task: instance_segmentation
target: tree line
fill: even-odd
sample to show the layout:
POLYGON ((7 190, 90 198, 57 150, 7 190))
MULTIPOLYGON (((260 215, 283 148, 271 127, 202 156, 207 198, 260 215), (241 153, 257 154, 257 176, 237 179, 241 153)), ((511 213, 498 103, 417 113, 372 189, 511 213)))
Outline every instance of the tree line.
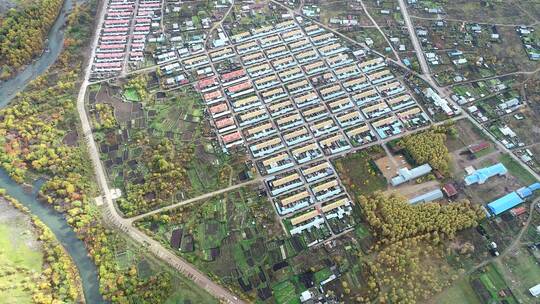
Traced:
POLYGON ((378 192, 368 196, 361 196, 359 200, 364 218, 368 223, 376 242, 371 249, 371 257, 366 262, 369 272, 367 279, 368 295, 359 299, 363 303, 378 297, 382 303, 415 303, 420 300, 428 299, 449 285, 455 276, 455 271, 450 268, 445 260, 445 240, 454 238, 458 231, 476 226, 485 216, 480 208, 466 200, 445 204, 435 202, 416 205, 409 204, 405 198, 394 194, 390 195, 378 192))
POLYGON ((44 42, 50 29, 58 15, 63 4, 63 0, 38 0, 34 1, 25 1, 20 9, 11 8, 0 21, 0 66, 5 66, 8 70, 1 71, 4 77, 10 77, 10 69, 16 69, 30 62, 30 60, 41 52, 44 47, 44 42))
POLYGON ((419 165, 428 163, 436 170, 445 175, 449 173, 450 165, 450 157, 448 149, 445 144, 447 136, 447 132, 451 132, 453 128, 441 127, 434 127, 429 130, 404 137, 398 141, 398 146, 405 149, 411 158, 419 165))
MULTIPOLYGON (((16 182, 31 182, 37 175, 48 177, 40 190, 40 197, 53 206, 58 211, 64 213, 68 222, 77 234, 84 242, 91 257, 97 266, 101 292, 105 299, 113 303, 162 303, 169 294, 171 287, 171 275, 167 272, 158 272, 148 276, 141 276, 134 265, 124 270, 118 263, 115 251, 118 242, 123 241, 115 233, 103 225, 101 215, 94 207, 92 201, 96 195, 93 183, 93 172, 81 138, 78 146, 68 146, 63 141, 66 134, 72 130, 77 130, 79 123, 74 98, 77 94, 77 83, 81 69, 83 59, 76 50, 90 40, 93 19, 89 7, 77 7, 70 18, 66 30, 66 47, 55 64, 45 74, 34 81, 5 108, 0 110, 0 164, 16 182)), ((91 1, 92 7, 95 8, 95 2, 91 1)))

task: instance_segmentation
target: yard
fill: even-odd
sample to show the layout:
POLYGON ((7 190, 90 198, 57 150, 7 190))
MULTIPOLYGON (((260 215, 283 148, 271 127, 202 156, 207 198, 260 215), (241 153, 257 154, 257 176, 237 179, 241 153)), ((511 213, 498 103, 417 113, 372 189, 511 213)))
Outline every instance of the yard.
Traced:
MULTIPOLYGON (((358 256, 361 251, 355 238, 357 234, 364 239, 369 239, 369 230, 360 227, 356 234, 351 233, 336 239, 336 247, 328 249, 322 246, 308 248, 301 236, 290 237, 284 233, 271 204, 267 200, 265 196, 260 196, 257 187, 231 191, 224 195, 205 201, 182 207, 144 219, 136 224, 141 230, 172 249, 171 237, 173 231, 180 231, 181 244, 178 249, 174 248, 173 251, 238 294, 243 295, 248 302, 265 303, 298 303, 301 292, 307 289, 312 280, 316 285, 329 278, 334 272, 330 266, 335 265, 345 276, 332 282, 327 288, 347 301, 353 299, 353 294, 344 294, 341 279, 355 293, 363 292, 365 270, 358 256), (192 247, 186 245, 186 240, 190 242, 192 247)), ((180 298, 179 292, 175 297, 180 298)))
POLYGON ((475 292, 482 302, 494 303, 493 301, 499 302, 504 301, 504 303, 513 304, 519 303, 513 295, 495 264, 489 264, 476 272, 471 277, 471 284, 475 292))
POLYGON ((387 182, 383 175, 374 162, 374 158, 383 154, 381 147, 369 148, 339 159, 334 162, 338 174, 349 191, 356 198, 360 195, 365 195, 380 190, 385 190, 387 187, 387 182))
POLYGON ((512 291, 516 297, 524 303, 533 301, 528 289, 540 283, 540 266, 535 257, 531 255, 526 247, 519 247, 516 251, 506 256, 501 260, 496 261, 497 267, 501 272, 512 289, 512 291))
POLYGON ((512 175, 518 179, 524 186, 529 185, 537 181, 533 176, 508 154, 503 154, 499 157, 499 161, 504 164, 510 173, 512 175))
MULTIPOLYGON (((198 204, 194 210, 191 206, 186 208, 182 207, 167 213, 168 221, 158 220, 160 216, 148 219, 140 223, 140 227, 166 245, 170 246, 171 231, 179 228, 182 232, 180 250, 178 254, 212 276, 216 276, 225 284, 244 291, 250 299, 255 299, 257 291, 270 287, 274 282, 266 280, 271 272, 272 265, 281 261, 281 255, 274 240, 283 236, 282 228, 275 220, 271 204, 266 201, 266 197, 259 197, 256 189, 243 188, 224 195, 198 204), (186 240, 192 240, 192 247, 186 245, 186 240)), ((286 298, 288 292, 286 287, 281 293, 286 298)))
POLYGON ((145 212, 156 207, 169 204, 234 184, 240 181, 240 173, 246 170, 245 157, 236 155, 232 156, 223 153, 217 146, 215 135, 210 132, 208 120, 204 118, 204 108, 199 95, 191 86, 165 92, 148 91, 148 101, 143 103, 125 101, 121 98, 127 92, 138 93, 132 88, 125 90, 114 84, 104 84, 93 87, 89 97, 89 107, 91 112, 97 112, 95 109, 110 105, 114 110, 115 127, 97 129, 99 120, 94 118, 95 135, 107 173, 114 186, 121 189, 128 197, 117 204, 128 215, 145 212), (176 177, 174 181, 162 174, 157 177, 153 159, 158 156, 182 170, 176 177), (154 191, 157 184, 169 185, 168 191, 154 191), (149 181, 158 178, 160 181, 149 181), (142 188, 142 196, 138 195, 142 188))

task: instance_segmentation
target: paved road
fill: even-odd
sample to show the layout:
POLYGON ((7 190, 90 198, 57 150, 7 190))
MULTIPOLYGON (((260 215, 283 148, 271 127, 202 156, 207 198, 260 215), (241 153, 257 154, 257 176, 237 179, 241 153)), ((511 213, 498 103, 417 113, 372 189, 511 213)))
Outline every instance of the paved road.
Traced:
MULTIPOLYGON (((423 79, 427 81, 437 92, 441 97, 445 97, 449 95, 450 91, 448 88, 441 88, 433 78, 423 52, 417 36, 416 35, 411 19, 406 6, 405 0, 398 0, 403 17, 408 30, 421 67, 423 79)), ((540 180, 540 175, 533 170, 499 141, 481 124, 477 121, 466 111, 462 110, 463 114, 477 127, 498 146, 500 150, 508 154, 538 180, 540 180)), ((449 98, 445 98, 455 107, 461 109, 461 107, 449 98)))
POLYGON ((165 211, 177 208, 181 206, 189 204, 200 201, 219 195, 250 185, 261 183, 262 179, 258 178, 249 181, 218 190, 204 194, 203 195, 170 205, 139 215, 132 217, 127 219, 129 223, 132 223, 143 218, 165 211))
POLYGON ((137 242, 148 248, 153 254, 162 259, 170 265, 192 280, 199 286, 217 298, 228 303, 244 303, 226 289, 210 280, 207 276, 199 271, 193 266, 174 254, 168 250, 158 242, 147 236, 131 225, 129 221, 121 217, 118 213, 113 202, 111 192, 108 186, 106 175, 99 157, 99 153, 95 142, 84 104, 86 93, 89 83, 91 68, 103 21, 106 11, 107 5, 103 5, 97 16, 97 25, 93 41, 91 45, 92 51, 87 65, 85 68, 84 78, 80 88, 77 100, 77 109, 80 117, 83 133, 90 157, 93 164, 97 182, 102 192, 105 205, 104 219, 108 220, 112 224, 130 236, 137 242))
POLYGON ((421 46, 410 18, 405 1, 406 0, 398 0, 399 2, 400 10, 404 18, 405 24, 408 30, 410 38, 417 55, 421 69, 423 75, 425 75, 429 84, 435 87, 436 85, 431 77, 429 77, 430 73, 429 67, 425 58, 422 51, 421 46))
MULTIPOLYGON (((133 17, 130 21, 129 26, 129 30, 127 35, 128 39, 126 47, 125 56, 123 61, 122 68, 120 75, 120 77, 125 77, 128 70, 130 54, 131 52, 131 46, 133 42, 133 36, 135 25, 136 27, 135 21, 135 17, 133 17)), ((139 1, 135 1, 134 14, 137 14, 139 7, 139 1)), ((160 18, 163 19, 165 18, 160 18)))

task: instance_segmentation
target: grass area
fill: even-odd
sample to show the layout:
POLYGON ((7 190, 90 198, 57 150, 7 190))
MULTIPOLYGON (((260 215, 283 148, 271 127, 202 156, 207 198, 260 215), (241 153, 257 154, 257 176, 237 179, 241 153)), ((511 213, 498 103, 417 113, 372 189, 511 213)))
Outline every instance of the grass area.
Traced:
POLYGON ((182 277, 177 279, 173 281, 173 285, 176 290, 166 301, 165 304, 177 304, 190 303, 210 304, 214 304, 220 303, 213 296, 207 293, 203 290, 195 286, 191 280, 182 277))
POLYGON ((0 277, 0 288, 2 295, 0 298, 0 303, 32 303, 32 295, 31 291, 25 289, 24 285, 32 280, 33 273, 41 273, 42 254, 37 246, 36 236, 32 232, 29 222, 25 221, 24 217, 17 217, 6 220, 0 218, 0 272, 3 274, 0 277))
POLYGON ((323 281, 327 279, 332 275, 332 271, 327 267, 324 268, 316 272, 314 275, 315 280, 316 284, 318 284, 323 281))
POLYGON ((362 239, 370 235, 369 230, 362 224, 358 224, 356 228, 355 229, 355 235, 360 239, 362 239))
POLYGON ((456 282, 455 282, 453 286, 448 289, 444 291, 435 299, 434 303, 443 304, 453 304, 457 303, 472 304, 481 304, 480 300, 476 295, 472 287, 467 279, 462 279, 456 282))
POLYGON ((509 282, 516 297, 524 303, 530 301, 531 299, 528 289, 540 282, 540 268, 535 258, 529 252, 526 248, 521 248, 516 253, 508 256, 498 263, 498 267, 503 275, 505 276, 507 282, 509 282))
POLYGON ((375 164, 371 156, 367 151, 364 150, 350 155, 344 158, 339 159, 335 161, 336 169, 348 190, 352 192, 356 198, 359 195, 365 195, 380 190, 386 189, 387 185, 387 181, 375 164))
POLYGON ((508 291, 508 286, 505 281, 505 280, 497 268, 495 264, 489 264, 478 273, 474 276, 480 281, 483 286, 484 290, 482 291, 476 290, 476 292, 481 292, 485 298, 489 297, 491 298, 490 302, 498 303, 504 300, 504 303, 512 304, 513 303, 518 303, 517 299, 508 291), (501 295, 501 291, 505 291, 506 296, 501 295))
POLYGON ((490 154, 496 151, 496 149, 492 146, 491 146, 487 148, 474 154, 475 158, 480 158, 490 154))
POLYGON ((140 97, 136 90, 137 89, 131 88, 124 90, 124 97, 129 101, 135 102, 139 102, 140 101, 140 97))
POLYGON ((300 300, 297 295, 296 290, 294 284, 287 280, 282 282, 281 282, 276 285, 272 288, 276 302, 280 304, 299 304, 300 300))
POLYGON ((537 181, 533 175, 532 175, 508 154, 503 154, 499 157, 499 161, 504 164, 510 173, 517 178, 525 185, 529 185, 537 181))

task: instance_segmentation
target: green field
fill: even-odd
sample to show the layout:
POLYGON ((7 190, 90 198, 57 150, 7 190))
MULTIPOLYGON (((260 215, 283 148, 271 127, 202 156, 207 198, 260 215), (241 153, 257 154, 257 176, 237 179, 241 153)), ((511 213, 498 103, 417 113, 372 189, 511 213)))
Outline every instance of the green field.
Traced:
POLYGON ((137 89, 131 88, 124 91, 124 97, 129 101, 136 102, 140 101, 140 97, 136 90, 137 89))
POLYGON ((540 283, 540 268, 537 261, 529 252, 526 248, 520 248, 520 250, 513 254, 506 257, 497 265, 501 272, 505 277, 506 281, 509 282, 516 297, 524 303, 530 302, 532 298, 528 290, 530 288, 540 283))
POLYGON ((0 303, 32 303, 32 293, 28 290, 24 290, 24 282, 32 282, 32 274, 41 272, 42 258, 42 254, 37 246, 39 246, 30 224, 25 218, 18 215, 18 216, 0 220, 0 271, 2 274, 0 277, 0 288, 2 295, 0 298, 0 303), (4 291, 9 290, 9 292, 4 291))
POLYGON ((504 299, 507 304, 519 303, 516 299, 512 294, 508 292, 509 288, 505 280, 497 268, 495 264, 490 264, 482 270, 477 273, 474 277, 480 280, 486 291, 489 295, 493 301, 497 301, 497 304, 504 299), (501 296, 501 291, 505 291, 506 295, 505 297, 501 296))
POLYGON ((436 298, 435 303, 444 304, 454 304, 458 303, 467 304, 481 304, 480 300, 479 300, 467 279, 463 279, 454 283, 452 287, 444 291, 436 298))
POLYGON ((508 154, 504 154, 499 157, 499 161, 505 165, 505 166, 512 175, 519 179, 521 183, 525 185, 529 185, 537 181, 534 177, 509 155, 508 154))
POLYGON ((168 298, 165 304, 182 304, 192 302, 190 303, 211 304, 215 304, 219 303, 214 297, 195 286, 192 281, 186 278, 181 279, 177 278, 173 282, 173 287, 176 291, 168 298))
POLYGON ((299 304, 300 300, 297 294, 294 284, 287 280, 279 283, 275 285, 272 289, 277 303, 282 304, 299 304))

